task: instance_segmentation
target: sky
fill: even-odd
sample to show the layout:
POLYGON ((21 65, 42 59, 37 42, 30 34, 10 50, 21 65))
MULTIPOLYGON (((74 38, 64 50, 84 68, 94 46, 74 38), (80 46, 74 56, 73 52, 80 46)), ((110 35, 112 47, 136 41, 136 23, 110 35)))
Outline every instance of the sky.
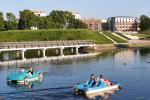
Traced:
POLYGON ((48 15, 52 10, 64 10, 75 11, 79 11, 82 17, 94 17, 98 18, 107 19, 108 17, 119 16, 127 16, 140 17, 140 15, 145 15, 150 16, 150 0, 0 0, 0 12, 3 12, 4 14, 7 12, 13 12, 18 18, 19 14, 19 11, 25 9, 34 9, 45 10, 48 15))

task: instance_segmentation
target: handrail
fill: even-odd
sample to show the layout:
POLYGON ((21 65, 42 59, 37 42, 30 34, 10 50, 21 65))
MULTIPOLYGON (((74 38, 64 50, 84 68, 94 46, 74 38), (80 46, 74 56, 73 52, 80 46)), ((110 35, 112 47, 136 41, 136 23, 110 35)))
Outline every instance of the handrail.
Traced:
POLYGON ((15 48, 23 48, 32 47, 30 48, 35 47, 48 47, 59 46, 63 46, 78 45, 90 45, 94 44, 94 42, 90 40, 70 40, 66 41, 35 41, 21 42, 0 42, 0 49, 15 48))

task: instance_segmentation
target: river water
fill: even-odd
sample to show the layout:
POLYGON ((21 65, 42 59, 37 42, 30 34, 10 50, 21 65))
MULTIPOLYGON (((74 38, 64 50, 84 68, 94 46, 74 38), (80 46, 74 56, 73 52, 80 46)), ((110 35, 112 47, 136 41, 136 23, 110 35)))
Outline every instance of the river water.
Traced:
POLYGON ((12 64, 0 65, 0 100, 2 99, 9 100, 42 100, 78 100, 84 100, 88 99, 88 98, 81 96, 74 95, 72 92, 72 86, 80 82, 83 82, 88 79, 91 73, 93 73, 98 76, 98 75, 102 74, 104 78, 120 82, 121 84, 121 90, 113 94, 107 94, 107 99, 103 96, 96 97, 93 99, 100 100, 150 100, 150 48, 141 48, 139 49, 129 49, 114 51, 109 51, 111 52, 101 54, 94 57, 89 57, 79 58, 79 57, 72 59, 57 60, 41 62, 40 61, 36 62, 28 63, 28 65, 33 66, 34 71, 35 70, 40 70, 44 72, 44 78, 42 82, 40 82, 36 81, 27 85, 7 84, 7 75, 12 72, 16 70, 19 65, 23 66, 24 64, 27 65, 26 63, 20 64, 12 64))

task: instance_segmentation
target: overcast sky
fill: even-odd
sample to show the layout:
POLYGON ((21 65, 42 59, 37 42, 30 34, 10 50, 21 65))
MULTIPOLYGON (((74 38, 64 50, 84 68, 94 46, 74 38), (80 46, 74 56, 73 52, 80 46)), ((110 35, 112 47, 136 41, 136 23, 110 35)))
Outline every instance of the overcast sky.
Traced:
POLYGON ((47 14, 53 10, 64 10, 75 11, 79 11, 82 16, 85 17, 94 17, 106 19, 106 18, 114 16, 129 16, 138 17, 143 14, 149 16, 150 16, 150 0, 0 0, 0 11, 5 13, 8 12, 13 12, 17 16, 19 15, 19 11, 25 9, 38 9, 45 10, 47 14))

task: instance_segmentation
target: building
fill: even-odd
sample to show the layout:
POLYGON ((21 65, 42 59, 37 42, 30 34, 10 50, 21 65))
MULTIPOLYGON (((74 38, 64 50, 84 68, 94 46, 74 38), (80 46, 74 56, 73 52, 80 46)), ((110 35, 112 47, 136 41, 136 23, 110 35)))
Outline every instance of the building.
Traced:
POLYGON ((101 31, 102 27, 101 26, 102 20, 97 18, 83 18, 82 21, 87 24, 89 29, 95 31, 101 31))
POLYGON ((102 19, 102 23, 107 23, 107 20, 106 19, 102 19))
POLYGON ((81 14, 77 11, 72 11, 73 16, 74 14, 75 19, 81 19, 81 14))
POLYGON ((110 26, 109 26, 111 31, 116 32, 131 32, 131 33, 139 31, 138 30, 138 25, 137 18, 133 17, 125 16, 118 16, 114 17, 107 18, 109 19, 107 20, 110 24, 110 26))
POLYGON ((35 15, 42 17, 45 17, 46 16, 46 12, 43 10, 31 10, 33 11, 35 15))

